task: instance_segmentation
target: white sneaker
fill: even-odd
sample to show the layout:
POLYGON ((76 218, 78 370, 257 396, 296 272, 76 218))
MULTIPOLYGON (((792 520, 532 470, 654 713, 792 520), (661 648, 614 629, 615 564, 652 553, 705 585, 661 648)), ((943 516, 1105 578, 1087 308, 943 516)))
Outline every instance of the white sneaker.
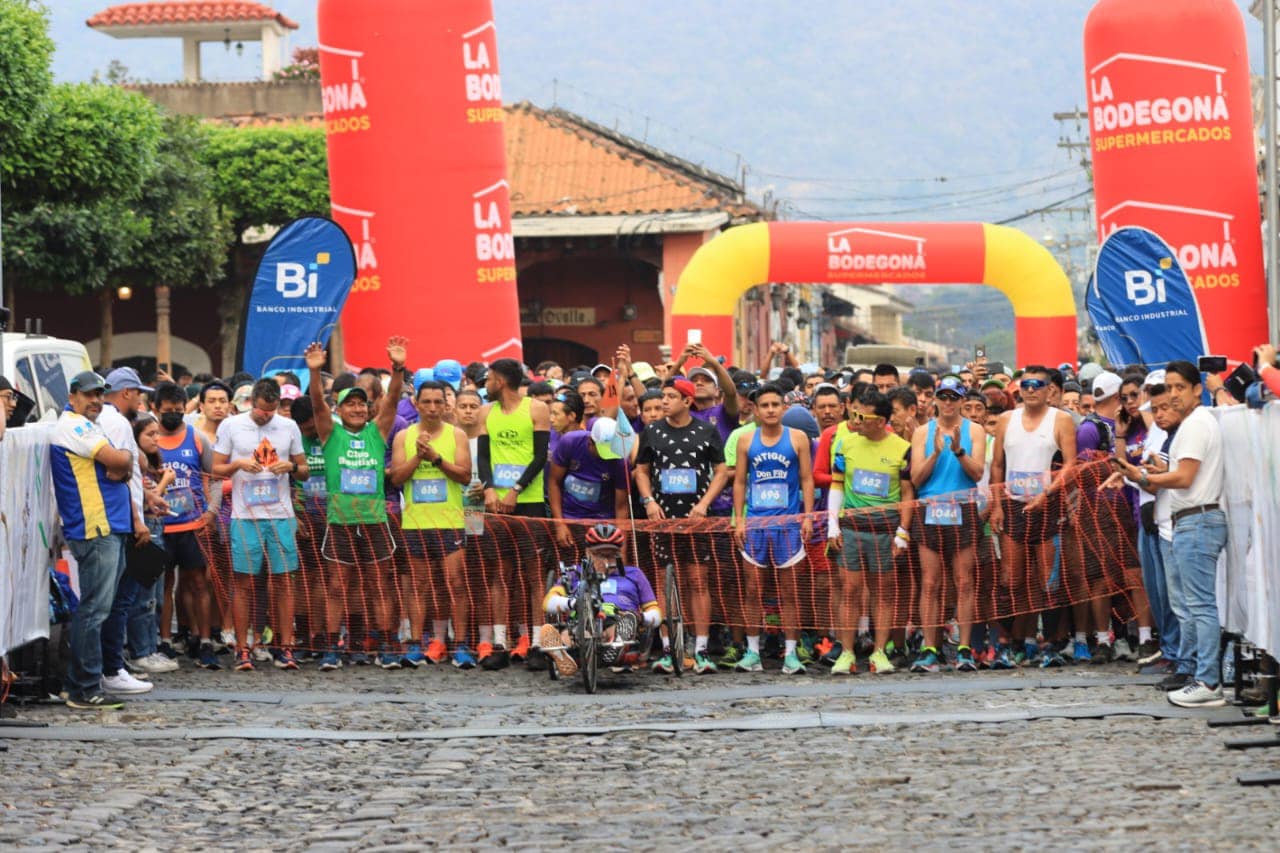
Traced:
POLYGON ((179 669, 178 661, 170 659, 164 655, 157 652, 142 658, 136 658, 127 662, 128 667, 132 672, 153 673, 158 673, 175 671, 179 669))
POLYGON ((1135 655, 1126 638, 1120 637, 1115 640, 1113 645, 1114 661, 1120 661, 1131 662, 1135 660, 1135 655))
POLYGON ((1167 697, 1169 702, 1179 707, 1192 708, 1219 707, 1226 705, 1221 687, 1210 688, 1202 682, 1192 681, 1182 688, 1168 693, 1167 697))
POLYGON ((222 646, 228 649, 236 649, 236 640, 234 630, 225 628, 221 630, 220 638, 222 646))
POLYGON ((150 692, 154 687, 150 682, 139 680, 128 673, 126 669, 122 669, 112 676, 103 676, 101 680, 101 687, 105 692, 113 694, 138 694, 150 692))
POLYGON ((252 657, 254 661, 263 663, 272 662, 273 657, 268 646, 261 644, 255 644, 252 648, 252 657))

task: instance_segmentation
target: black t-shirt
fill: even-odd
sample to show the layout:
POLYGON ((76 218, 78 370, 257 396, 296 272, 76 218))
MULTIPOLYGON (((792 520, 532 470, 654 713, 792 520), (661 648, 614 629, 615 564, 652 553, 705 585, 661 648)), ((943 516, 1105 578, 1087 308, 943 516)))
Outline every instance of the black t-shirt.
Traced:
POLYGON ((724 463, 723 444, 717 427, 695 418, 687 425, 676 429, 665 420, 649 425, 641 435, 636 464, 650 466, 653 495, 668 517, 684 519, 707 491, 717 466, 724 463))

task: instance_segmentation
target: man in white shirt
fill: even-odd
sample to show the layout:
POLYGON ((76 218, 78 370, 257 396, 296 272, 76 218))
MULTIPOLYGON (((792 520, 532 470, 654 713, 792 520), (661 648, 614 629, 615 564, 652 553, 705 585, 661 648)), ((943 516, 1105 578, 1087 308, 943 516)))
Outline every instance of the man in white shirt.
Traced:
POLYGON ((1171 588, 1171 600, 1180 624, 1182 649, 1194 652, 1195 672, 1184 686, 1168 693, 1169 702, 1182 707, 1217 707, 1225 704, 1221 688, 1219 659, 1220 631, 1216 593, 1216 565, 1227 539, 1227 522, 1220 505, 1223 485, 1223 451, 1220 425, 1210 412, 1201 406, 1201 376, 1195 365, 1185 361, 1173 361, 1166 368, 1166 383, 1172 407, 1183 417, 1169 450, 1168 471, 1157 460, 1138 471, 1139 486, 1168 492, 1168 508, 1173 526, 1173 537, 1166 568, 1171 588))

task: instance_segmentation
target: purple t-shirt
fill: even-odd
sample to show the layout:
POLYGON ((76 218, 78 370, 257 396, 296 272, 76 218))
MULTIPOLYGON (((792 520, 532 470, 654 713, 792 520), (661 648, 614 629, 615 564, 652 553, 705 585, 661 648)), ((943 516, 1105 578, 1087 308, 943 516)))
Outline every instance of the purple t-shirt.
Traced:
POLYGON ((726 442, 729 436, 739 425, 726 415, 724 404, 717 404, 704 410, 690 409, 691 416, 715 426, 720 434, 722 443, 726 442))
POLYGON ((590 447, 590 434, 585 431, 574 431, 561 436, 551 457, 552 463, 568 470, 562 487, 562 514, 565 519, 611 519, 615 517, 615 490, 626 487, 626 473, 623 460, 602 460, 592 453, 590 447))
POLYGON ((397 405, 397 416, 402 419, 408 424, 416 423, 419 419, 419 415, 412 398, 402 398, 397 405))
MULTIPOLYGON (((1076 444, 1077 443, 1077 454, 1082 454, 1086 451, 1099 451, 1102 440, 1101 433, 1095 424, 1089 421, 1084 421, 1077 428, 1076 444)), ((1115 420, 1098 415, 1098 418, 1108 426, 1114 438, 1115 432, 1115 420)))

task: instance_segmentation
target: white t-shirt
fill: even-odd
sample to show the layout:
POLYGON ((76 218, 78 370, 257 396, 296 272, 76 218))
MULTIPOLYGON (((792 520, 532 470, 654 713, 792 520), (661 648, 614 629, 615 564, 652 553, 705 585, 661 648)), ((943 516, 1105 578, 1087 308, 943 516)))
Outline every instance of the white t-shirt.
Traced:
POLYGON ((1170 447, 1170 470, 1175 472, 1181 459, 1197 460, 1201 463, 1194 480, 1187 489, 1170 489, 1170 512, 1175 513, 1181 510, 1219 502, 1222 494, 1224 472, 1221 427, 1210 411, 1201 405, 1195 409, 1182 422, 1170 447))
MULTIPOLYGON (((273 461, 286 461, 294 456, 303 454, 301 433, 295 421, 276 415, 262 427, 252 419, 251 412, 228 417, 219 426, 213 452, 227 455, 230 461, 257 456, 266 468, 273 461)), ((266 470, 258 475, 236 470, 232 478, 232 519, 287 519, 295 517, 288 474, 273 474, 266 470)))
POLYGON ((130 497, 140 519, 143 515, 143 486, 139 450, 134 437, 132 423, 110 402, 104 404, 96 423, 101 427, 114 448, 128 450, 134 458, 133 472, 129 481, 130 497))

